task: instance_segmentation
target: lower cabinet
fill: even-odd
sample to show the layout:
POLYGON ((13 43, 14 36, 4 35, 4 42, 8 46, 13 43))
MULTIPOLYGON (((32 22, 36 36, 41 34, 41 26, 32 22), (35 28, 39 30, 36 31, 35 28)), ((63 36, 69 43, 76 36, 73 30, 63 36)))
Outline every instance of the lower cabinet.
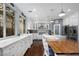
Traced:
POLYGON ((23 56, 29 47, 31 47, 31 46, 33 42, 32 43, 33 39, 32 41, 32 35, 30 35, 22 39, 11 44, 5 47, 0 49, 0 54, 3 56, 23 56))
POLYGON ((36 40, 42 40, 42 35, 39 35, 38 33, 34 33, 36 34, 33 34, 33 39, 36 40))

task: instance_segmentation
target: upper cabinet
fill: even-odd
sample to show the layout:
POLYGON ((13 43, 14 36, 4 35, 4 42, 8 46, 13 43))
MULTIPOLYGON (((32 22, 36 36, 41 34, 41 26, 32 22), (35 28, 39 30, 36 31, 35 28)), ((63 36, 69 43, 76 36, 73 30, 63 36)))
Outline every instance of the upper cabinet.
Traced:
POLYGON ((3 37, 3 5, 4 4, 0 3, 0 38, 3 37))
POLYGON ((25 32, 25 16, 21 15, 19 18, 20 18, 20 23, 19 28, 20 26, 20 34, 26 33, 25 32))
POLYGON ((19 10, 15 4, 11 3, 0 3, 0 38, 4 38, 5 37, 18 35, 18 32, 20 34, 24 34, 26 29, 26 28, 25 21, 26 23, 25 19, 26 21, 26 16, 19 10), (18 16, 19 16, 19 17, 18 18, 18 16), (18 25, 18 26, 17 27, 17 25, 18 25))
POLYGON ((10 36, 15 34, 15 16, 14 12, 10 7, 6 6, 6 36, 10 36))

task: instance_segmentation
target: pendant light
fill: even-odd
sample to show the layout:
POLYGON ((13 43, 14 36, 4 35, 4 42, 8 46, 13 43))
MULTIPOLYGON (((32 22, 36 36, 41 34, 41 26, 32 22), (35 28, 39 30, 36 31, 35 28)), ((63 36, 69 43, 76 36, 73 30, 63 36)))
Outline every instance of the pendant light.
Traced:
POLYGON ((59 14, 59 17, 65 16, 66 15, 63 9, 63 6, 59 14))
POLYGON ((62 10, 64 9, 62 9, 59 15, 59 17, 65 16, 66 15, 64 11, 62 10))

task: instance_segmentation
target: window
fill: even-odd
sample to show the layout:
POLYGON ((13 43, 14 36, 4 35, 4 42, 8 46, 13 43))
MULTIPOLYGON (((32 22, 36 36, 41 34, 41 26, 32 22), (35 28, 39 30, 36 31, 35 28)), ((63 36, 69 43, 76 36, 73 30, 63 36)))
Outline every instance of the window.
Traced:
POLYGON ((20 16, 20 32, 21 34, 25 33, 25 20, 24 16, 20 16))
POLYGON ((0 3, 0 38, 3 37, 3 5, 4 4, 0 3))
POLYGON ((15 31, 14 28, 15 30, 14 18, 14 12, 10 7, 6 7, 6 36, 11 36, 15 34, 14 31, 15 31))

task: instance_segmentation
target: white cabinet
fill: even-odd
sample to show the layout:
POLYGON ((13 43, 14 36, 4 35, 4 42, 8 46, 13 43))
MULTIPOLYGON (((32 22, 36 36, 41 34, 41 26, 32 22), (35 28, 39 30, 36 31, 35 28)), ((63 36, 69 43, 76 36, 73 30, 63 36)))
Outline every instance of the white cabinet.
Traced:
POLYGON ((17 38, 16 38, 16 41, 12 41, 15 40, 15 38, 12 38, 12 39, 6 39, 6 41, 3 41, 0 43, 0 55, 2 55, 2 56, 21 56, 24 55, 28 48, 31 47, 32 44, 33 42, 31 33, 30 35, 26 35, 21 37, 21 36, 17 38), (5 45, 1 46, 1 44, 3 44, 4 43, 5 45), (11 42, 10 41, 11 41, 11 42), (10 43, 10 44, 9 44, 10 43))
POLYGON ((39 33, 34 33, 33 35, 33 39, 38 40, 42 39, 42 35, 37 34, 39 33))
POLYGON ((37 37, 38 33, 33 33, 33 39, 37 39, 37 37))
POLYGON ((39 35, 38 33, 37 37, 39 40, 42 39, 42 35, 39 35))

